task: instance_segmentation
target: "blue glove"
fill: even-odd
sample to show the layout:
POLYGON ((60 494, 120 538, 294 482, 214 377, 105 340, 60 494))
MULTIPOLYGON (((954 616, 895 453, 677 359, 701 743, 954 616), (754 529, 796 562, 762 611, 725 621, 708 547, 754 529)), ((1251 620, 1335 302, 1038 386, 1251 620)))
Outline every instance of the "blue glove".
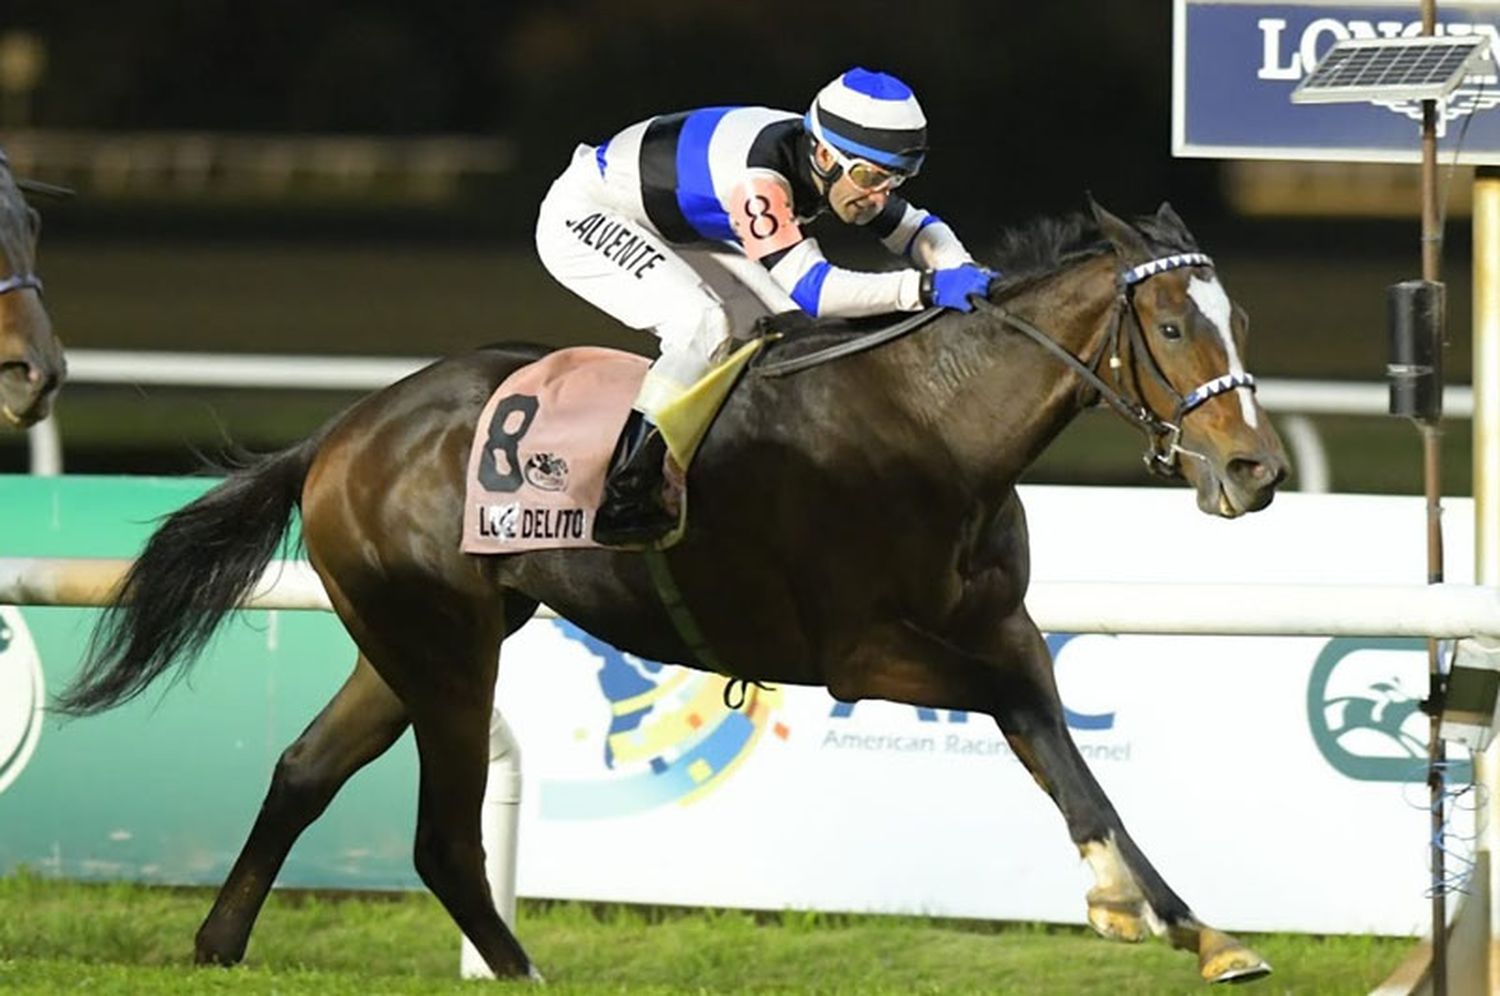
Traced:
POLYGON ((967 263, 958 266, 924 273, 921 285, 922 302, 929 307, 934 305, 963 312, 969 312, 974 309, 970 297, 987 295, 990 283, 997 275, 992 271, 972 263, 967 263))

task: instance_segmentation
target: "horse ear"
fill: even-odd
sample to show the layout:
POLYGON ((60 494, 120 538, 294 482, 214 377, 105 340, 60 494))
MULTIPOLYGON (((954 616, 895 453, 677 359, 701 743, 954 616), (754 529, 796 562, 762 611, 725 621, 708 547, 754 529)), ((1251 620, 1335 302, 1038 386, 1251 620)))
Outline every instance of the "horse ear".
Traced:
POLYGON ((1087 200, 1094 219, 1103 234, 1109 241, 1122 259, 1146 259, 1150 254, 1149 248, 1140 233, 1130 224, 1114 215, 1096 202, 1089 193, 1087 200))
POLYGON ((1165 227, 1179 234, 1184 244, 1196 245, 1195 240, 1184 222, 1171 206, 1169 202, 1163 201, 1159 207, 1155 217, 1165 227))

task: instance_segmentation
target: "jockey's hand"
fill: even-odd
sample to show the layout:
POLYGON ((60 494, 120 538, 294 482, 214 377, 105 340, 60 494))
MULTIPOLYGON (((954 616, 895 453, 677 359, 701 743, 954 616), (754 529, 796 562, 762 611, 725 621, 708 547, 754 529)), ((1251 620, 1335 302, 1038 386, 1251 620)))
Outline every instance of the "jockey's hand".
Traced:
POLYGON ((972 296, 986 297, 991 281, 998 275, 992 271, 971 262, 954 267, 924 272, 921 284, 921 298, 924 305, 942 307, 968 313, 973 310, 972 296))

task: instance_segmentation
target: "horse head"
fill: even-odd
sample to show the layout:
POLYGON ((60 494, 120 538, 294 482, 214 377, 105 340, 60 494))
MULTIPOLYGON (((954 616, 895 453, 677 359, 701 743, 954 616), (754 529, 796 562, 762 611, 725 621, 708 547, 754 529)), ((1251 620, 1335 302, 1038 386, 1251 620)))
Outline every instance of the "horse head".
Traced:
POLYGON ((0 151, 0 412, 4 417, 0 422, 26 428, 46 418, 67 371, 64 355, 41 299, 41 282, 35 271, 36 252, 41 216, 27 204, 18 182, 12 177, 5 155, 0 151))
POLYGON ((1163 202, 1155 216, 1131 225, 1090 200, 1094 219, 1121 264, 1114 326, 1107 349, 1110 372, 1122 393, 1139 405, 1153 440, 1147 463, 1164 476, 1183 476, 1195 488, 1199 507, 1205 512, 1231 518, 1268 506, 1289 468, 1282 442, 1254 394, 1254 380, 1243 367, 1248 314, 1228 296, 1209 258, 1201 253, 1185 225, 1169 205, 1163 202))

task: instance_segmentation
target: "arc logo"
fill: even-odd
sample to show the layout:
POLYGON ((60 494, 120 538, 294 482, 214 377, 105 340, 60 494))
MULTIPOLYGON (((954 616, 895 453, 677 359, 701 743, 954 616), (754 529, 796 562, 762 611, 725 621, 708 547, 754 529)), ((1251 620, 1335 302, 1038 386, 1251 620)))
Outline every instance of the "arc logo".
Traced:
POLYGON ((0 792, 4 792, 19 776, 33 755, 41 733, 45 700, 44 678, 35 645, 18 609, 0 605, 0 792))
MULTIPOLYGON (((1066 724, 1071 730, 1088 731, 1108 731, 1115 727, 1116 711, 1092 713, 1072 710, 1064 704, 1063 711, 1066 724)), ((1064 647, 1082 634, 1057 633, 1045 635, 1045 642, 1054 660, 1059 659, 1064 647)), ((939 710, 914 706, 917 720, 924 723, 934 723, 942 721, 939 710)), ((830 718, 846 719, 853 715, 856 703, 839 702, 831 709, 830 718)), ((958 724, 967 723, 969 713, 962 711, 948 711, 947 722, 958 724)))
POLYGON ((747 686, 744 705, 731 711, 723 702, 725 677, 669 666, 624 653, 560 619, 554 624, 565 638, 582 646, 598 661, 597 684, 608 709, 606 730, 582 731, 579 738, 596 744, 602 732, 602 750, 585 764, 597 773, 586 777, 546 779, 540 784, 540 811, 545 820, 607 819, 635 814, 672 804, 690 804, 725 782, 768 731, 784 741, 790 733, 787 723, 778 719, 783 697, 781 690, 747 686))

